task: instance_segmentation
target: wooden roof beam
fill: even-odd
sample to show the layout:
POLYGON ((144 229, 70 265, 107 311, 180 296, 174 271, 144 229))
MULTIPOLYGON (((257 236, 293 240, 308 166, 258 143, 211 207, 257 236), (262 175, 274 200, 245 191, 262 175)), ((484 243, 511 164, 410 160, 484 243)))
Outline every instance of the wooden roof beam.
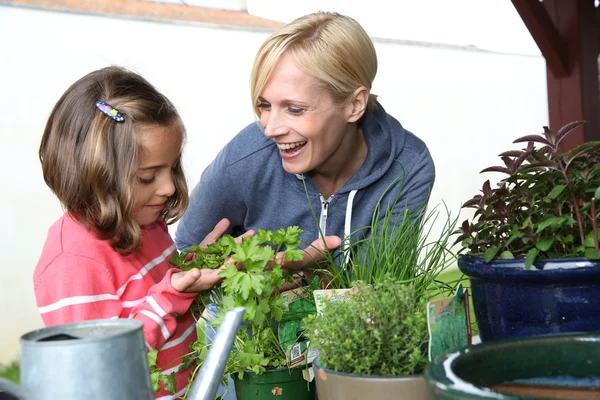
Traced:
POLYGON ((569 75, 569 66, 567 50, 565 41, 551 19, 542 2, 538 0, 511 0, 531 34, 545 59, 549 68, 556 77, 564 77, 569 75))

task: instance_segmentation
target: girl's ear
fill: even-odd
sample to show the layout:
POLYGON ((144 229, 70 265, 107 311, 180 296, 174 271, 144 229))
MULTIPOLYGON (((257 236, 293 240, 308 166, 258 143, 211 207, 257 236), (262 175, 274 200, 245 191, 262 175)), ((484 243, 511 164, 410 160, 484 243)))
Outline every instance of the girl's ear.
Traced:
POLYGON ((348 106, 348 111, 349 113, 348 118, 348 122, 353 123, 357 122, 363 115, 365 113, 369 96, 369 91, 363 86, 356 89, 351 98, 351 101, 348 106))

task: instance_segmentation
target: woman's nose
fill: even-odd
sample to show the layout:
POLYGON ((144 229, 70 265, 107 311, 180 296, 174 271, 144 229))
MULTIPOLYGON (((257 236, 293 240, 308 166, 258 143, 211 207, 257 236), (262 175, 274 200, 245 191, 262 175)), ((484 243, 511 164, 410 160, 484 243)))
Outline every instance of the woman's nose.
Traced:
POLYGON ((270 138, 273 139, 279 136, 287 134, 290 131, 280 113, 276 113, 272 111, 264 112, 261 115, 260 121, 264 129, 265 135, 270 138))

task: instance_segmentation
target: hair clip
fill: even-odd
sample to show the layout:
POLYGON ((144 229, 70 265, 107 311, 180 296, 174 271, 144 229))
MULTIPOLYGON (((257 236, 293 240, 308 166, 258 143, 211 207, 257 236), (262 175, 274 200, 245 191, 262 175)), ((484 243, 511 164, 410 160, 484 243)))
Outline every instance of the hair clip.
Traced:
POLYGON ((98 101, 95 103, 97 108, 103 113, 110 118, 120 123, 124 122, 124 118, 122 114, 115 108, 113 107, 109 104, 101 101, 98 101))

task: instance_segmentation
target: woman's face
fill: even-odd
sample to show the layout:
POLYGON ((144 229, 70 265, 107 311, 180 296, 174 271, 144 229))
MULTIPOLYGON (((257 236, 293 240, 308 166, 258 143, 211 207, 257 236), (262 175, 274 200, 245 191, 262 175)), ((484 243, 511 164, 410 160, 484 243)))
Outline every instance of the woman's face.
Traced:
POLYGON ((346 134, 348 127, 348 107, 335 105, 329 92, 317 86, 315 79, 304 72, 294 64, 289 56, 284 55, 276 66, 259 99, 260 121, 267 136, 276 142, 282 158, 283 168, 290 173, 300 174, 314 171, 319 172, 323 170, 333 172, 344 165, 331 165, 339 162, 340 156, 334 158, 344 140, 350 140, 346 134))

